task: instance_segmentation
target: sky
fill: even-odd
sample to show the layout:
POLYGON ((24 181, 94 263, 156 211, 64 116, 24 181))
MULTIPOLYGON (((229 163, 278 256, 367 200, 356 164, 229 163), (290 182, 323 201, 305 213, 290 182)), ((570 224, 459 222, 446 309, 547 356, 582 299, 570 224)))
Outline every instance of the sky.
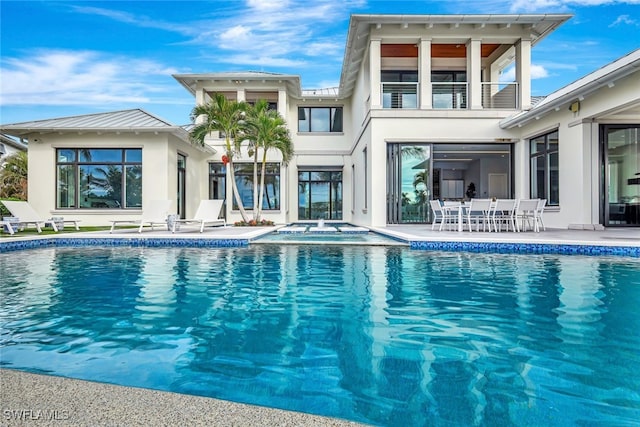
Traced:
POLYGON ((332 0, 94 1, 52 1, 0 0, 0 123, 5 124, 60 117, 141 108, 175 125, 188 125, 195 98, 173 78, 171 74, 248 71, 260 71, 300 75, 303 89, 336 87, 339 83, 350 14, 486 14, 569 13, 574 17, 532 48, 532 95, 546 95, 640 47, 640 0, 434 0, 430 1, 332 0))

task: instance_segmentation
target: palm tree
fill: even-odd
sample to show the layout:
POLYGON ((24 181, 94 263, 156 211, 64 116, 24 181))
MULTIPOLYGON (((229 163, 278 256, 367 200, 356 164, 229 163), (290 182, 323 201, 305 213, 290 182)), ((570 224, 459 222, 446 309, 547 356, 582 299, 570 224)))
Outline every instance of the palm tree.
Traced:
POLYGON ((22 200, 27 200, 27 173, 28 159, 27 152, 20 151, 5 158, 4 163, 0 165, 0 198, 16 198, 22 200))
POLYGON ((206 137, 212 132, 223 132, 225 139, 225 155, 228 160, 228 167, 234 198, 244 221, 248 223, 248 217, 242 202, 235 179, 234 164, 234 155, 239 153, 242 140, 240 133, 244 116, 247 109, 247 104, 243 102, 231 101, 227 100, 223 94, 216 93, 211 101, 205 104, 199 105, 194 108, 191 113, 191 119, 194 123, 197 117, 206 116, 206 120, 199 124, 196 124, 190 133, 192 140, 203 145, 206 137))
POLYGON ((245 138, 250 141, 256 151, 262 149, 261 173, 260 178, 260 187, 258 194, 257 208, 254 214, 254 220, 259 221, 261 217, 265 185, 265 181, 267 154, 268 150, 274 150, 279 151, 282 157, 282 164, 286 166, 293 156, 293 145, 285 121, 277 111, 268 109, 268 103, 262 100, 257 102, 251 113, 247 117, 245 125, 245 138))

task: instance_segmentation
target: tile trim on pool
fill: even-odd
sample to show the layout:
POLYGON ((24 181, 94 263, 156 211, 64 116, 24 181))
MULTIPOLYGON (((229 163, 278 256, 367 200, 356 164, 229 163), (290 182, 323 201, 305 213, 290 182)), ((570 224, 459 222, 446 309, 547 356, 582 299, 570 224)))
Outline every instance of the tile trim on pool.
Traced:
POLYGON ((187 239, 173 238, 40 238, 42 239, 24 240, 18 241, 0 242, 0 253, 18 250, 48 247, 97 246, 127 246, 150 247, 246 247, 249 243, 249 239, 197 239, 191 238, 187 239))
MULTIPOLYGON (((549 254, 588 255, 612 255, 640 257, 640 247, 574 244, 526 243, 470 242, 423 241, 409 241, 409 248, 416 250, 430 250, 453 251, 512 253, 549 254)), ((169 238, 81 238, 54 237, 25 240, 0 242, 0 253, 12 251, 45 247, 102 246, 172 247, 249 247, 250 239, 216 239, 194 238, 182 239, 173 237, 169 238)))
POLYGON ((586 255, 620 255, 625 256, 640 257, 640 247, 570 244, 528 243, 473 242, 420 241, 409 241, 410 249, 421 250, 460 251, 473 252, 521 253, 536 254, 586 255))

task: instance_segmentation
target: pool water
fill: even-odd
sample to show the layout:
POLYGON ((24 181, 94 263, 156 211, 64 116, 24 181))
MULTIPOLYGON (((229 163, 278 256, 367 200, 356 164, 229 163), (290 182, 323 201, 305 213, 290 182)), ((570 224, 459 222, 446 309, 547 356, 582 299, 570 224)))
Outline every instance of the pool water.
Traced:
POLYGON ((0 253, 0 365, 6 368, 204 396, 318 414, 384 426, 555 425, 635 425, 640 419, 640 262, 636 258, 413 251, 405 247, 308 245, 257 245, 246 248, 53 248, 0 253))

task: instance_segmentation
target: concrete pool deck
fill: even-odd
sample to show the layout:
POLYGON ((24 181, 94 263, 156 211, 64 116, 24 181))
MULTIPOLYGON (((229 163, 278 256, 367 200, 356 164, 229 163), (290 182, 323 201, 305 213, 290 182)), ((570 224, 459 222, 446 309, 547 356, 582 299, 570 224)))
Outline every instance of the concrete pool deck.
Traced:
MULTIPOLYGON (((0 368, 0 409, 1 425, 53 425, 57 426, 74 425, 199 425, 222 426, 354 426, 353 422, 237 403, 208 398, 91 382, 44 375, 39 375, 0 368)), ((640 247, 640 228, 609 229, 596 231, 592 230, 566 230, 550 229, 537 233, 432 231, 429 225, 392 225, 371 230, 406 241, 525 243, 605 246, 640 247)), ((147 231, 139 234, 133 229, 118 230, 110 235, 108 231, 90 232, 30 237, 16 236, 0 239, 0 243, 47 238, 158 238, 207 239, 239 239, 252 240, 274 231, 274 227, 226 227, 209 229, 202 233, 184 230, 173 234, 165 230, 147 231)))

